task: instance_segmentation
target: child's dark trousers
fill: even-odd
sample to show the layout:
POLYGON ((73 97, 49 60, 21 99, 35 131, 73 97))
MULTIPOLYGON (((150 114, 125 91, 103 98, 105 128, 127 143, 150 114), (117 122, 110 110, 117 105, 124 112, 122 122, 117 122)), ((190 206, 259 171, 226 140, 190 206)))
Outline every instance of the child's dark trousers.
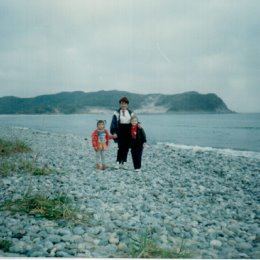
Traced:
POLYGON ((143 148, 136 147, 132 147, 131 149, 131 153, 134 166, 135 169, 141 169, 141 164, 142 156, 143 148))

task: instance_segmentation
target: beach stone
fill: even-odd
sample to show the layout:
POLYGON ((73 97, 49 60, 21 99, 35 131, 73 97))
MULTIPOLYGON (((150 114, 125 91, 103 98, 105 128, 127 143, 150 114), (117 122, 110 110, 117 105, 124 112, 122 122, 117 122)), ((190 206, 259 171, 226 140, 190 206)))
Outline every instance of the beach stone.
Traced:
POLYGON ((52 227, 46 227, 45 229, 48 234, 55 234, 56 233, 56 229, 55 228, 51 226, 52 227))
POLYGON ((61 251, 65 248, 66 244, 64 242, 60 242, 60 243, 55 244, 53 248, 51 249, 56 252, 57 251, 61 251))
POLYGON ((187 248, 191 251, 193 251, 197 249, 198 245, 197 246, 197 241, 195 240, 187 240, 185 244, 187 248))
POLYGON ((214 248, 220 248, 222 246, 222 242, 218 240, 212 240, 210 243, 210 245, 214 248))
MULTIPOLYGON (((116 228, 114 224, 111 222, 107 222, 104 224, 105 230, 108 234, 109 233, 114 232, 116 228)), ((122 225, 123 227, 123 224, 122 225)))
POLYGON ((51 235, 47 237, 48 240, 53 243, 59 243, 61 240, 62 239, 61 236, 57 235, 51 235))
POLYGON ((5 179, 5 178, 0 181, 2 181, 2 185, 5 186, 11 186, 12 185, 12 181, 9 179, 5 179))
POLYGON ((86 248, 86 243, 79 243, 77 249, 78 249, 78 253, 79 251, 80 253, 85 252, 86 248))
POLYGON ((231 237, 232 236, 234 235, 234 232, 226 228, 222 228, 222 232, 226 235, 231 237))
POLYGON ((85 251, 77 254, 77 257, 82 258, 92 258, 92 256, 90 252, 91 251, 89 251, 85 249, 85 251))
POLYGON ((45 241, 44 244, 44 248, 48 250, 48 249, 53 248, 54 244, 53 243, 49 241, 45 241))
POLYGON ((15 245, 10 248, 10 251, 15 253, 19 253, 22 254, 27 252, 28 248, 27 249, 27 244, 23 241, 19 241, 15 243, 15 245))
POLYGON ((251 258, 245 253, 239 253, 239 258, 242 259, 246 259, 251 258))
POLYGON ((191 231, 193 235, 194 236, 198 235, 200 232, 197 228, 192 228, 191 231))
POLYGON ((237 244, 237 249, 241 250, 245 251, 243 250, 248 250, 252 249, 252 245, 248 243, 244 242, 237 244))
POLYGON ((69 235, 70 236, 71 235, 71 231, 70 230, 65 228, 62 228, 58 230, 57 234, 62 235, 60 236, 69 235))
POLYGON ((23 236, 21 239, 21 241, 24 241, 26 243, 30 243, 32 241, 32 237, 31 239, 30 235, 26 234, 28 235, 23 236))
POLYGON ((229 229, 230 230, 234 232, 238 232, 240 230, 240 226, 237 224, 232 224, 228 227, 229 229))
POLYGON ((181 228, 177 227, 175 227, 174 229, 173 227, 173 232, 177 235, 181 233, 182 232, 181 228))
POLYGON ((74 256, 67 253, 68 252, 61 251, 57 251, 55 255, 58 257, 71 257, 74 256))
POLYGON ((105 248, 107 252, 107 256, 110 257, 115 257, 115 255, 117 251, 117 247, 115 245, 111 244, 109 246, 108 244, 105 248))
POLYGON ((122 220, 127 221, 131 216, 132 215, 127 212, 122 215, 122 220))
POLYGON ((86 231, 82 228, 80 227, 76 227, 73 229, 73 233, 76 235, 83 235, 85 232, 86 231))
POLYGON ((68 242, 73 242, 74 240, 73 241, 73 236, 71 235, 65 235, 61 237, 61 241, 68 242))
POLYGON ((118 248, 119 250, 127 252, 128 248, 126 244, 122 242, 121 241, 118 245, 118 248))
POLYGON ((251 256, 252 258, 256 259, 260 259, 260 249, 258 246, 258 248, 254 250, 251 256))
POLYGON ((88 233, 95 235, 97 235, 101 233, 102 232, 102 228, 100 227, 92 227, 88 229, 88 233))
POLYGON ((79 243, 84 241, 83 237, 79 235, 74 235, 71 237, 71 241, 75 243, 79 243))
POLYGON ((114 245, 113 245, 109 244, 111 245, 103 246, 99 247, 97 251, 97 249, 91 253, 94 258, 108 258, 115 257, 115 255, 117 251, 117 247, 114 245))
POLYGON ((46 251, 43 246, 44 245, 39 244, 35 244, 37 245, 34 245, 28 253, 28 256, 33 257, 44 257, 48 255, 46 251))
POLYGON ((246 241, 249 243, 255 243, 253 242, 257 240, 257 236, 255 235, 251 235, 247 237, 246 236, 246 241))
POLYGON ((45 231, 41 231, 38 233, 31 233, 31 236, 38 237, 46 238, 50 235, 45 231))
POLYGON ((32 251, 29 255, 29 257, 44 257, 48 256, 48 253, 45 251, 32 251))
POLYGON ((110 234, 108 238, 109 243, 112 244, 118 244, 119 243, 119 239, 116 234, 112 233, 114 234, 110 234))
POLYGON ((197 221, 193 221, 189 224, 193 227, 197 227, 198 226, 198 222, 197 221))

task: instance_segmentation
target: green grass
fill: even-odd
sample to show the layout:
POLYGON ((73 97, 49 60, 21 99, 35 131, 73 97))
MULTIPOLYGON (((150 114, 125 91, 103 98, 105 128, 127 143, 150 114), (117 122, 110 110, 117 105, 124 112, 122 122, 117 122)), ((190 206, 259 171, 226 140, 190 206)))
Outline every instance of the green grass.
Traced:
POLYGON ((9 175, 10 175, 11 172, 15 171, 16 167, 15 165, 7 162, 3 162, 3 160, 0 164, 0 176, 5 177, 9 175))
POLYGON ((28 161, 21 161, 17 163, 13 163, 7 162, 2 161, 1 163, 0 161, 0 176, 4 177, 8 176, 13 173, 29 173, 33 175, 34 176, 39 176, 39 175, 43 176, 53 174, 58 173, 60 172, 56 170, 47 166, 47 165, 41 167, 37 166, 32 162, 28 161))
POLYGON ((91 216, 88 212, 83 215, 79 214, 76 209, 72 207, 69 199, 65 196, 60 196, 56 198, 49 198, 40 194, 36 195, 25 196, 23 199, 11 200, 7 201, 0 205, 0 210, 7 210, 13 213, 18 213, 31 215, 36 217, 45 218, 50 220, 54 220, 63 219, 63 220, 72 221, 76 223, 86 223, 91 220, 91 216))
MULTIPOLYGON (((28 161, 22 161, 18 163, 16 163, 4 162, 1 158, 0 167, 0 176, 4 177, 9 175, 14 172, 18 173, 25 172, 29 173, 33 175, 47 175, 58 172, 53 169, 51 169, 47 166, 39 167, 35 165, 35 160, 36 162, 37 154, 33 163, 28 161)), ((0 138, 0 157, 9 156, 13 154, 20 153, 28 152, 32 151, 30 147, 25 143, 24 142, 17 139, 13 141, 5 140, 4 140, 0 138)))
POLYGON ((18 169, 19 171, 26 172, 30 173, 35 176, 44 175, 48 175, 53 173, 57 173, 59 172, 54 169, 52 169, 45 165, 46 166, 41 167, 35 166, 34 163, 27 161, 23 161, 19 164, 18 169))
POLYGON ((25 143, 23 141, 17 140, 14 141, 4 140, 0 138, 0 156, 7 156, 16 153, 30 152, 31 150, 31 148, 25 143))
POLYGON ((167 259, 176 258, 191 258, 191 254, 190 253, 183 250, 182 246, 181 245, 179 249, 168 249, 162 248, 156 244, 154 240, 151 238, 151 234, 147 231, 138 234, 136 238, 132 237, 131 240, 131 257, 136 258, 169 258, 167 259))
POLYGON ((11 241, 7 240, 0 240, 0 250, 4 251, 5 252, 9 252, 11 246, 13 245, 11 241))

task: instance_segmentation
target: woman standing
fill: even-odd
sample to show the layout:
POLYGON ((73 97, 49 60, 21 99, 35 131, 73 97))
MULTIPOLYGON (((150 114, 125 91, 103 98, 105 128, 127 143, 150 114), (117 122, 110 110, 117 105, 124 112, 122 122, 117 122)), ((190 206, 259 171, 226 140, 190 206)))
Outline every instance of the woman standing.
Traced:
POLYGON ((135 115, 132 111, 128 109, 129 101, 127 97, 123 97, 119 100, 120 108, 114 112, 111 123, 110 130, 111 134, 118 136, 115 140, 118 144, 117 159, 116 168, 126 168, 125 163, 127 161, 127 157, 128 153, 131 143, 131 118, 135 115))

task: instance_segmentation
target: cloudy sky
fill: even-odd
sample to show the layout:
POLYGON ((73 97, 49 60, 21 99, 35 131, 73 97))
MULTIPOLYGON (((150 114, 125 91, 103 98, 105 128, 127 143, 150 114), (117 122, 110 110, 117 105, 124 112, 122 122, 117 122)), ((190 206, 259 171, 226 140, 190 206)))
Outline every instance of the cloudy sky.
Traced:
POLYGON ((139 93, 157 93, 174 94, 189 91, 197 91, 201 93, 215 93, 221 97, 230 109, 240 112, 260 112, 260 50, 259 46, 260 40, 259 28, 260 0, 36 0, 0 0, 0 97, 10 95, 21 97, 31 97, 43 94, 81 90, 85 92, 116 89, 139 93))

